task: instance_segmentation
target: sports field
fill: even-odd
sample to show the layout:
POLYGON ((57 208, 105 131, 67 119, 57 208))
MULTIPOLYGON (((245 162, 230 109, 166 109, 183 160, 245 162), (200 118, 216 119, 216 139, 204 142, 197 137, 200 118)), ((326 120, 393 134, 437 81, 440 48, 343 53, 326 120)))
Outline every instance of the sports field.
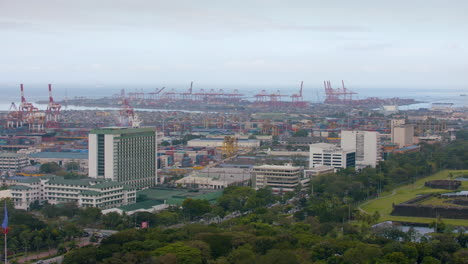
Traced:
MULTIPOLYGON (((462 174, 468 174, 468 170, 445 170, 418 180, 413 184, 405 185, 393 190, 392 192, 382 193, 381 197, 367 201, 360 205, 361 210, 371 214, 378 210, 381 216, 380 221, 397 221, 421 223, 431 223, 435 218, 415 217, 391 216, 390 214, 392 211, 392 204, 398 204, 413 198, 420 194, 433 193, 442 193, 451 192, 451 191, 440 189, 433 189, 424 186, 425 181, 434 180, 450 179, 449 176, 451 172, 454 176, 453 179, 462 174)), ((468 226, 468 219, 465 220, 461 219, 443 219, 444 222, 448 224, 463 226, 468 226)), ((468 190, 468 181, 464 181, 461 188, 463 190, 468 190)))

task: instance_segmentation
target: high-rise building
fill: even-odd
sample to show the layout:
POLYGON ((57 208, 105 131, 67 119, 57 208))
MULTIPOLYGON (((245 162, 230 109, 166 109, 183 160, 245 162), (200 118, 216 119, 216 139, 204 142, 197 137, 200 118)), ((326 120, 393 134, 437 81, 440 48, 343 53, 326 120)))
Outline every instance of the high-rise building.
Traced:
POLYGON ((157 149, 156 132, 154 128, 128 128, 112 127, 92 130, 89 135, 89 177, 108 179, 127 184, 139 189, 153 186, 158 183, 161 183, 157 176, 157 149))
POLYGON ((404 125, 406 123, 405 119, 391 119, 390 123, 391 131, 391 139, 393 143, 394 137, 394 128, 398 126, 404 125))
POLYGON ((391 129, 391 138, 393 143, 397 144, 400 148, 412 145, 414 144, 414 125, 412 124, 405 124, 404 119, 403 121, 399 120, 392 120, 391 129))
POLYGON ((380 135, 378 132, 370 131, 341 131, 341 148, 345 150, 354 150, 356 153, 356 164, 363 166, 370 166, 375 168, 378 163, 381 159, 382 155, 380 139, 380 135))
POLYGON ((332 144, 323 143, 310 144, 310 152, 309 167, 312 168, 319 166, 330 166, 336 169, 342 168, 355 167, 356 163, 354 150, 345 150, 332 144))

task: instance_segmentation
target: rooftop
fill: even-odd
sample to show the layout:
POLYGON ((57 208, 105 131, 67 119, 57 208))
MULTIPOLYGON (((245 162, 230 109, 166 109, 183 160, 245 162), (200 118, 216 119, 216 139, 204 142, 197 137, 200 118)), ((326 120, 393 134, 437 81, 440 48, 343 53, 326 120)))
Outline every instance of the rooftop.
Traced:
POLYGON ((86 186, 90 186, 91 182, 100 182, 105 180, 103 179, 90 178, 86 179, 64 179, 63 177, 57 176, 53 178, 47 183, 51 184, 55 184, 72 185, 86 186))
POLYGON ((185 199, 190 198, 199 199, 203 199, 207 200, 212 203, 216 201, 217 198, 221 196, 223 192, 222 190, 218 191, 210 190, 200 190, 194 191, 187 189, 173 189, 155 188, 151 188, 153 189, 148 189, 140 191, 137 194, 138 196, 145 195, 152 200, 158 200, 161 202, 166 201, 167 204, 174 205, 181 205, 185 199))
POLYGON ((295 166, 290 165, 292 164, 280 165, 273 165, 263 164, 265 165, 255 166, 252 168, 257 169, 274 169, 272 170, 279 169, 289 170, 296 169, 300 169, 303 167, 295 166))
POLYGON ((33 153, 29 155, 32 158, 41 158, 60 159, 88 159, 88 153, 67 152, 40 152, 38 153, 33 153))
POLYGON ((403 151, 415 149, 419 149, 420 147, 416 145, 410 145, 412 146, 408 146, 401 148, 396 149, 395 151, 403 151))
POLYGON ((122 183, 111 181, 107 181, 109 182, 104 182, 93 185, 92 185, 88 188, 97 189, 101 189, 115 187, 122 187, 123 185, 122 183))
POLYGON ((28 190, 33 188, 27 186, 21 185, 16 185, 14 186, 13 186, 8 187, 12 190, 28 190))
POLYGON ((149 200, 145 201, 132 204, 126 205, 117 208, 126 212, 133 211, 140 209, 150 209, 154 206, 156 206, 164 203, 163 201, 155 200, 149 200))
POLYGON ((126 134, 134 134, 150 132, 155 133, 155 129, 150 127, 144 128, 137 128, 117 127, 104 127, 106 128, 95 129, 91 131, 90 130, 90 134, 111 134, 115 135, 126 134))
MULTIPOLYGON (((224 138, 199 138, 190 140, 188 141, 224 141, 224 138)), ((256 143, 260 141, 256 139, 255 139, 237 139, 238 142, 249 142, 256 143)))
POLYGON ((95 195, 95 196, 103 194, 101 192, 90 190, 84 190, 86 191, 81 191, 80 194, 85 195, 95 195))
POLYGON ((315 148, 322 149, 324 151, 342 151, 344 150, 334 144, 324 143, 315 143, 310 145, 310 148, 315 148))
POLYGON ((40 178, 34 177, 24 177, 26 178, 17 179, 17 182, 22 183, 35 183, 40 182, 40 178))
POLYGON ((18 153, 4 152, 0 152, 0 158, 15 158, 24 157, 27 155, 18 153))

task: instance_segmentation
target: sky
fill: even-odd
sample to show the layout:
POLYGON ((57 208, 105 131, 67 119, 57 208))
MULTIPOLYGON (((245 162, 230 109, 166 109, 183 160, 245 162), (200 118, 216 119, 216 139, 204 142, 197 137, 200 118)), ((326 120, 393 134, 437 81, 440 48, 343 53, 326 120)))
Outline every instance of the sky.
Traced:
POLYGON ((19 83, 32 86, 44 86, 48 83, 63 85, 81 85, 101 89, 115 85, 134 87, 143 86, 162 86, 187 87, 191 81, 195 81, 195 87, 297 87, 303 79, 305 87, 321 87, 323 80, 330 80, 336 87, 343 79, 350 88, 369 88, 468 89, 468 0, 394 0, 390 1, 358 0, 349 1, 327 0, 282 1, 278 0, 240 0, 234 1, 208 0, 81 0, 77 1, 55 0, 0 0, 0 87, 17 89, 19 83))

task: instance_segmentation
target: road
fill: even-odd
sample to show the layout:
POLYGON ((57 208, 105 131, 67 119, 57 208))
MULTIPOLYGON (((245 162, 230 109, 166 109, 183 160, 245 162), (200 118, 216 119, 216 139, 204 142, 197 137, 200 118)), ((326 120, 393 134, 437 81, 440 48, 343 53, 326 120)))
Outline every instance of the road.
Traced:
POLYGON ((41 261, 34 262, 34 264, 47 264, 62 263, 64 257, 62 256, 59 256, 45 260, 41 260, 41 261))

